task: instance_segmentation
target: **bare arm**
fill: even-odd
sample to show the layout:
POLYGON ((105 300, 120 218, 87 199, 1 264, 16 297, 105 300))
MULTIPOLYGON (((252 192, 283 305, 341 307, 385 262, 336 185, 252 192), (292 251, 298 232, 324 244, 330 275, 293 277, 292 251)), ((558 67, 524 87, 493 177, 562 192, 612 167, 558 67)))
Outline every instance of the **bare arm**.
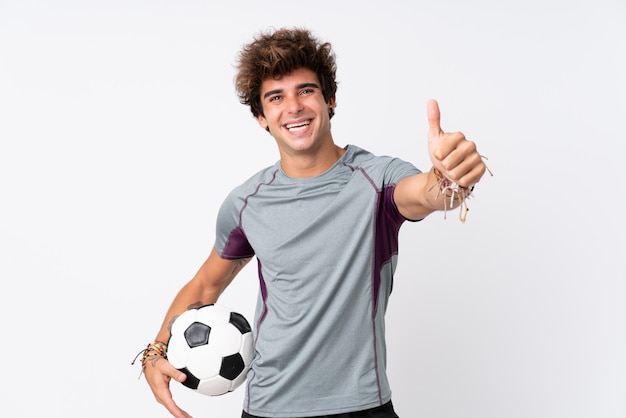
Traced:
POLYGON ((463 188, 470 188, 478 182, 486 171, 486 166, 477 150, 474 142, 467 140, 461 132, 447 133, 440 128, 440 111, 436 101, 432 100, 428 102, 427 113, 429 122, 428 143, 429 156, 433 164, 433 169, 426 173, 419 174, 402 179, 397 185, 394 195, 395 202, 402 215, 408 219, 416 220, 421 219, 434 211, 453 208, 459 205, 461 201, 445 199, 446 193, 439 193, 438 180, 434 173, 435 168, 446 178, 454 182, 463 188))
POLYGON ((227 260, 220 257, 214 247, 209 256, 192 279, 179 291, 172 303, 167 313, 160 330, 157 336, 157 340, 166 342, 169 338, 170 334, 169 328, 174 319, 183 312, 189 309, 217 302, 218 298, 250 259, 227 260))
MULTIPOLYGON (((156 338, 159 341, 168 342, 170 335, 170 327, 175 318, 188 309, 217 302, 218 298, 250 259, 228 260, 221 258, 213 247, 209 256, 192 279, 179 291, 169 308, 156 338)), ((188 414, 177 406, 172 397, 169 385, 171 378, 181 383, 186 378, 185 374, 174 368, 167 360, 160 356, 153 356, 146 362, 144 372, 148 383, 157 401, 164 406, 176 418, 189 418, 188 414)))
POLYGON ((443 199, 437 192, 437 181, 432 171, 406 177, 397 184, 394 194, 394 199, 400 212, 405 218, 413 220, 419 220, 424 218, 434 211, 443 210, 445 204, 443 199))

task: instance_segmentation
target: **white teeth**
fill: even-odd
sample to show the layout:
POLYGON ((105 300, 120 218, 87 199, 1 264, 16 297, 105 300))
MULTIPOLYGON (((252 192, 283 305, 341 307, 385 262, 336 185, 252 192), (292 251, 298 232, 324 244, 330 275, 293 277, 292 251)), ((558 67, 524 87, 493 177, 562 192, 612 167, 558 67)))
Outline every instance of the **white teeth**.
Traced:
POLYGON ((286 125, 286 128, 289 129, 299 128, 304 127, 309 125, 311 123, 308 121, 300 123, 286 125))

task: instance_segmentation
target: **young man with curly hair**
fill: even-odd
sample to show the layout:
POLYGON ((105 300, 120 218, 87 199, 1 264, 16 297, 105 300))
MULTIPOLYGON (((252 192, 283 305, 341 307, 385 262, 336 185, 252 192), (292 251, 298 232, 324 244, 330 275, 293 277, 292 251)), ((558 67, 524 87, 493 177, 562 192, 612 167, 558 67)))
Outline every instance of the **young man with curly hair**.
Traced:
MULTIPOLYGON (((340 418, 373 417, 384 418, 397 417, 391 402, 391 391, 387 380, 384 317, 392 285, 398 250, 398 231, 405 220, 418 221, 435 211, 460 206, 487 169, 474 144, 459 133, 444 133, 439 126, 439 110, 436 101, 427 102, 428 148, 433 167, 424 173, 409 163, 396 158, 376 156, 354 145, 339 147, 332 137, 330 119, 334 116, 336 103, 335 58, 330 44, 321 42, 304 29, 281 29, 260 34, 239 53, 236 87, 241 102, 249 106, 259 125, 276 139, 280 160, 249 178, 226 197, 218 214, 215 243, 210 255, 197 273, 177 294, 157 335, 157 341, 169 341, 169 323, 186 309, 216 302, 223 291, 253 256, 257 258, 260 288, 254 322, 255 356, 248 374, 242 417, 333 417, 340 418)), ((156 398, 174 417, 189 417, 174 401, 169 388, 169 380, 184 381, 185 375, 171 366, 158 348, 151 348, 144 362, 145 376, 156 398)))

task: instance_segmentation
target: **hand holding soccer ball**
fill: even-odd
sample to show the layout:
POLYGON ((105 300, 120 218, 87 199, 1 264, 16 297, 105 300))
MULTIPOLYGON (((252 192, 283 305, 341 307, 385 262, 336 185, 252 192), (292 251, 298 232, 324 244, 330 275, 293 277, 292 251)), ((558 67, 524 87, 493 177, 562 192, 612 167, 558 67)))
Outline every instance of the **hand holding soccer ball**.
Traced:
POLYGON ((180 315, 172 325, 167 351, 167 358, 171 365, 187 375, 183 385, 204 395, 213 396, 221 395, 234 390, 246 380, 246 375, 253 358, 253 341, 251 328, 247 320, 240 314, 220 305, 212 304, 189 310, 180 315))

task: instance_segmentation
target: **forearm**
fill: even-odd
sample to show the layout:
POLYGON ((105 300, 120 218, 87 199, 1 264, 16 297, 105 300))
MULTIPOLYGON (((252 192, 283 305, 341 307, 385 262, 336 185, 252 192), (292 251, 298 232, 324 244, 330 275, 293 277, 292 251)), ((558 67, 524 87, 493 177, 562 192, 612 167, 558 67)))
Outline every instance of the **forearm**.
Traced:
POLYGON ((157 341, 168 342, 170 335, 170 328, 172 323, 179 315, 187 310, 216 302, 224 289, 224 286, 217 284, 205 284, 194 278, 183 287, 178 293, 172 302, 166 314, 156 338, 157 341))
POLYGON ((446 210, 458 207, 460 203, 459 199, 452 195, 451 190, 441 188, 441 184, 433 168, 430 171, 411 176, 403 179, 398 183, 394 196, 396 204, 402 215, 408 219, 416 220, 421 219, 433 212, 442 210, 446 210))
POLYGON ((171 324, 177 316, 189 309, 217 302, 219 297, 250 259, 228 260, 222 259, 217 253, 214 248, 211 253, 195 275, 178 293, 171 304, 164 319, 161 327, 157 335, 157 340, 165 342, 169 339, 171 324))

